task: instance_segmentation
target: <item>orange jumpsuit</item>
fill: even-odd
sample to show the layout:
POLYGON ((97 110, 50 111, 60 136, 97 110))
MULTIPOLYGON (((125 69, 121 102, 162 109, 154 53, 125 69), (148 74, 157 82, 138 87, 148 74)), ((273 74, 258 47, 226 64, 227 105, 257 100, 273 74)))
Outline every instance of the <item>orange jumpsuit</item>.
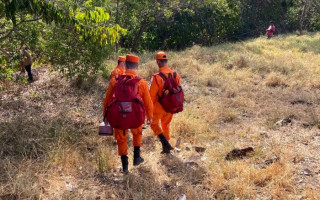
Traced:
MULTIPOLYGON (((148 90, 148 86, 147 82, 143 79, 141 79, 138 84, 139 90, 139 94, 143 101, 146 109, 146 114, 148 119, 152 119, 153 115, 153 104, 148 90)), ((127 140, 128 130, 125 130, 115 129, 115 139, 117 140, 118 150, 119 155, 127 155, 128 153, 128 149, 127 140)), ((109 101, 114 92, 114 88, 116 83, 116 79, 112 78, 107 89, 104 101, 103 116, 105 116, 105 111, 107 107, 109 101)), ((135 129, 131 129, 131 133, 133 134, 133 146, 139 146, 140 148, 142 141, 142 124, 139 128, 135 129)), ((133 77, 137 76, 135 71, 130 70, 126 70, 124 75, 129 75, 133 77)))
POLYGON ((110 76, 110 80, 113 78, 118 76, 119 75, 123 75, 125 70, 123 70, 125 69, 119 66, 117 66, 117 67, 112 70, 114 71, 112 71, 110 76))
MULTIPOLYGON (((113 69, 110 75, 110 81, 109 85, 118 75, 122 75, 125 74, 125 70, 122 67, 118 66, 117 67, 113 69)), ((108 102, 107 100, 106 102, 106 98, 105 98, 103 106, 104 110, 103 108, 103 118, 105 115, 105 110, 107 106, 108 102)), ((112 93, 111 93, 109 98, 111 97, 112 93)))
MULTIPOLYGON (((158 75, 154 74, 152 78, 152 81, 150 89, 150 95, 153 102, 154 108, 153 117, 151 125, 151 128, 156 136, 157 136, 162 133, 164 133, 163 134, 167 140, 170 140, 170 123, 172 119, 173 115, 173 114, 165 112, 165 111, 162 106, 158 101, 158 98, 161 96, 163 88, 164 82, 162 78, 158 75), (161 120, 161 128, 159 124, 159 123, 161 120)), ((158 72, 162 72, 164 74, 168 77, 169 73, 173 74, 174 71, 170 68, 167 66, 166 66, 159 68, 158 72)), ((178 84, 180 85, 180 76, 178 73, 176 79, 178 84)))

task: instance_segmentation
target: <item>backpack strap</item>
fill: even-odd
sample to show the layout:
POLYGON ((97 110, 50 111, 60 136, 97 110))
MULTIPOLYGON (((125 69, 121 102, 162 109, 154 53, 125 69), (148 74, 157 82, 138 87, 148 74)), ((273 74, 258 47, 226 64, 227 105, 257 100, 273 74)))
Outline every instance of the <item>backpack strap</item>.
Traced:
MULTIPOLYGON (((155 82, 159 89, 160 86, 156 77, 158 74, 165 82, 168 78, 165 76, 166 75, 161 72, 158 73, 152 76, 155 76, 153 77, 155 81, 155 82)), ((159 93, 156 94, 159 96, 160 99, 162 95, 163 94, 159 95, 159 93)))
POLYGON ((177 74, 175 71, 171 74, 170 72, 168 75, 168 77, 166 77, 166 75, 164 73, 160 72, 155 75, 153 75, 156 83, 158 86, 159 88, 158 80, 157 82, 156 75, 159 75, 165 82, 168 78, 172 78, 172 75, 176 80, 177 74))
POLYGON ((171 75, 171 73, 168 74, 168 78, 164 75, 166 74, 164 74, 161 72, 159 72, 159 76, 163 77, 162 78, 162 79, 167 80, 169 78, 172 78, 172 75, 175 79, 177 77, 177 73, 174 71, 171 75))
POLYGON ((139 76, 133 77, 126 75, 121 75, 126 77, 123 78, 125 79, 124 84, 124 85, 127 84, 128 81, 135 81, 137 84, 141 79, 139 76))
POLYGON ((157 85, 159 88, 159 84, 156 78, 156 75, 159 75, 165 82, 168 78, 172 78, 172 75, 176 80, 177 74, 176 72, 173 72, 173 74, 169 73, 167 78, 166 75, 164 73, 160 72, 158 74, 154 75, 154 78, 157 85))
POLYGON ((138 79, 139 81, 138 82, 142 79, 138 76, 136 76, 132 79, 138 79))
POLYGON ((115 76, 115 80, 117 81, 121 78, 125 77, 127 75, 123 75, 119 74, 115 76))
POLYGON ((167 80, 169 78, 166 77, 164 73, 160 72, 158 74, 163 80, 167 80))
POLYGON ((138 88, 137 91, 137 95, 139 95, 139 86, 138 85, 141 80, 142 79, 138 76, 136 76, 132 78, 130 77, 131 78, 127 80, 136 81, 136 87, 138 88))
POLYGON ((155 76, 153 77, 159 89, 159 84, 157 79, 156 76, 159 75, 164 81, 167 80, 167 77, 165 76, 166 75, 161 72, 158 73, 152 76, 155 76))

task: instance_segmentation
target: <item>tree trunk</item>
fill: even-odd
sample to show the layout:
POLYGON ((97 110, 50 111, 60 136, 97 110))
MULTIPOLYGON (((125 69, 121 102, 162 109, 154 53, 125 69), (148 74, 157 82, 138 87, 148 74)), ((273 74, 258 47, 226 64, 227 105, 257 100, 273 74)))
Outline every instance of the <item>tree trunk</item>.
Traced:
POLYGON ((137 48, 139 44, 141 37, 143 33, 147 27, 148 26, 148 22, 144 22, 146 21, 142 22, 140 28, 138 32, 134 38, 131 49, 132 52, 136 52, 137 50, 137 48))
MULTIPOLYGON (((117 0, 116 5, 116 24, 119 24, 119 0, 117 0)), ((115 51, 118 52, 119 44, 120 43, 116 42, 115 47, 115 51)))
POLYGON ((299 18, 299 25, 298 23, 299 28, 298 26, 299 35, 302 35, 303 33, 304 23, 305 19, 306 15, 305 17, 307 6, 307 2, 306 2, 302 0, 301 0, 300 4, 301 3, 303 7, 301 14, 299 18))

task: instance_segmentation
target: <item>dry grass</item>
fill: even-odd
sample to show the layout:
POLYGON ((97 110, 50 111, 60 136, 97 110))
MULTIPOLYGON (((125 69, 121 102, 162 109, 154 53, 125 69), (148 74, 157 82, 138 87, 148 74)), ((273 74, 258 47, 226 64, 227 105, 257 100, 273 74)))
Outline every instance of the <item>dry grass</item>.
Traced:
POLYGON ((270 74, 266 77, 265 81, 265 85, 271 87, 284 86, 288 86, 284 83, 286 82, 284 81, 278 76, 274 74, 270 74))
MULTIPOLYGON (((30 85, 6 83, 0 92, 0 199, 176 199, 184 193, 190 199, 320 199, 320 159, 319 155, 320 101, 320 57, 319 53, 320 33, 315 33, 298 37, 294 35, 279 36, 267 41, 264 37, 233 44, 225 44, 213 47, 203 47, 195 46, 182 52, 168 52, 170 58, 169 65, 181 74, 186 98, 185 111, 174 116, 171 126, 173 145, 179 136, 182 140, 181 151, 176 151, 168 157, 160 155, 160 144, 149 128, 144 133, 142 153, 146 163, 138 167, 132 167, 132 149, 129 150, 130 166, 131 174, 123 175, 119 172, 120 160, 117 155, 117 150, 112 138, 98 136, 96 131, 101 117, 101 104, 107 82, 103 79, 68 82, 46 68, 40 69, 40 80, 30 85), (226 161, 225 157, 233 148, 243 148, 251 146, 255 152, 240 160, 226 161), (197 147, 205 147, 205 152, 196 152, 197 147), (268 164, 275 157, 280 159, 268 164), (290 122, 283 123, 289 118, 290 122)), ((149 81, 152 74, 157 71, 153 53, 142 54, 139 74, 149 81)), ((128 145, 131 149, 131 137, 128 145)))

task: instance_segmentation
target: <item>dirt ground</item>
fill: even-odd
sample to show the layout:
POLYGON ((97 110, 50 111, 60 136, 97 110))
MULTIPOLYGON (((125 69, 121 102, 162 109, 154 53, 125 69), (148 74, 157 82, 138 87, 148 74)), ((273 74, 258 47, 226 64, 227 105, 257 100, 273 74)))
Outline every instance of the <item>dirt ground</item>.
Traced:
MULTIPOLYGON (((0 199, 177 199, 183 195, 190 199, 320 199, 320 90, 318 78, 320 74, 320 56, 313 46, 306 46, 310 40, 318 45, 320 36, 317 34, 298 39, 304 43, 303 48, 290 43, 294 36, 274 39, 278 45, 266 47, 269 43, 261 38, 244 43, 230 44, 208 48, 196 46, 182 52, 169 52, 170 65, 181 74, 186 98, 184 111, 174 116, 171 129, 173 145, 180 137, 181 145, 170 155, 161 155, 161 145, 148 126, 143 133, 142 155, 145 159, 144 163, 136 168, 132 166, 133 149, 129 138, 129 174, 123 175, 120 171, 120 160, 117 154, 117 147, 112 137, 98 136, 97 129, 101 119, 103 97, 108 81, 101 78, 82 81, 67 80, 58 73, 45 66, 33 70, 38 79, 29 85, 22 80, 7 83, 6 90, 0 91, 0 199), (252 147, 253 151, 236 158, 224 159, 232 150, 252 147)), ((152 52, 141 56, 140 75, 149 81, 156 68, 152 52)))

